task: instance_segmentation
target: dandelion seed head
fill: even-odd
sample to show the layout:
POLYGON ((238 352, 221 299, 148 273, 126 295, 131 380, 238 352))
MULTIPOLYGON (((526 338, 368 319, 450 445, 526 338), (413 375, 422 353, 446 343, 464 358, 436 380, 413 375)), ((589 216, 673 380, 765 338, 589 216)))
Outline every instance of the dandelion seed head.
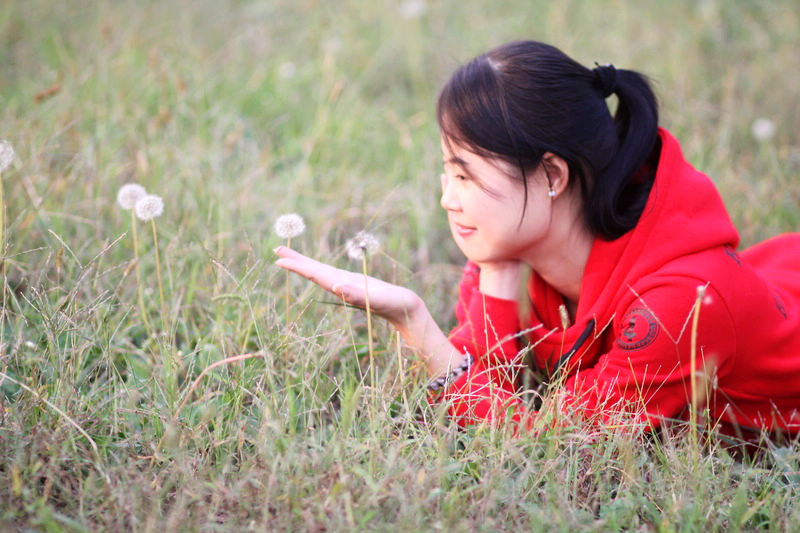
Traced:
POLYGON ((117 196, 117 202, 123 209, 128 210, 134 209, 138 200, 147 195, 146 190, 142 186, 135 183, 128 183, 120 187, 117 196))
POLYGON ((426 12, 427 6, 424 0, 407 0, 398 7, 400 16, 405 19, 411 19, 418 18, 426 12))
POLYGON ((762 142, 769 140, 774 136, 776 129, 775 125, 769 118, 758 118, 751 124, 751 133, 755 140, 762 142))
POLYGON ((352 239, 348 240, 346 244, 346 250, 348 257, 354 260, 361 260, 365 255, 368 256, 374 254, 380 248, 380 243, 376 236, 366 232, 362 231, 355 235, 352 239))
POLYGON ((15 157, 15 153, 10 143, 3 139, 0 143, 0 172, 4 171, 10 166, 13 161, 15 157))
POLYGON ((286 239, 290 239, 298 236, 303 233, 306 227, 303 219, 300 215, 292 213, 279 216, 276 220, 274 226, 274 230, 279 237, 286 239))
POLYGON ((147 221, 157 217, 163 213, 164 207, 164 203, 161 197, 151 194, 147 194, 138 200, 135 205, 135 209, 136 215, 140 220, 147 221))
POLYGON ((296 65, 292 62, 287 61, 281 64, 278 69, 278 73, 280 77, 286 79, 291 78, 295 75, 297 70, 296 65))

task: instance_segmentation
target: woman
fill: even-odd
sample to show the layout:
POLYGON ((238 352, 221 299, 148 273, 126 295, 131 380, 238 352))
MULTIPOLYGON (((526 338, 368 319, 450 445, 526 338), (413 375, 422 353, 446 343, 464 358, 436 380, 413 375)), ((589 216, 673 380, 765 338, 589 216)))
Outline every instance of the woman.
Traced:
MULTIPOLYGON (((562 384, 558 412, 605 424, 640 423, 651 429, 670 419, 688 418, 690 404, 707 413, 710 422, 730 432, 800 432, 800 234, 785 234, 738 254, 738 235, 712 182, 684 161, 678 142, 659 126, 656 99, 646 80, 637 73, 608 65, 589 70, 548 44, 528 41, 508 43, 476 58, 457 70, 442 90, 437 107, 444 158, 441 205, 446 210, 453 238, 467 258, 456 310, 458 325, 448 338, 435 323, 419 296, 404 288, 370 279, 369 299, 372 310, 390 321, 424 358, 432 379, 429 389, 442 389, 453 415, 462 424, 510 417, 529 426, 535 417, 516 399, 514 374, 522 356, 530 348, 535 366, 562 384), (523 264, 530 267, 530 317, 521 321, 517 301, 523 264), (605 101, 613 93, 619 101, 613 118, 605 101), (522 348, 523 333, 530 347, 522 348)), ((277 264, 310 279, 354 305, 365 306, 362 276, 324 265, 281 246, 277 264)))

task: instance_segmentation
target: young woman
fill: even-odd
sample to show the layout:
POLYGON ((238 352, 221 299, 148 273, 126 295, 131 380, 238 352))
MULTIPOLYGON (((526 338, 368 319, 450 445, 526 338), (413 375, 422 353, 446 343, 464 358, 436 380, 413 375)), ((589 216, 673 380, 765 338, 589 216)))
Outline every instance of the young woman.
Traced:
MULTIPOLYGON (((671 419, 687 418, 691 403, 727 432, 800 432, 800 233, 783 235, 738 253, 737 233, 712 182, 684 161, 678 141, 658 126, 657 99, 641 74, 607 65, 589 70, 550 45, 525 40, 506 44, 477 57, 456 71, 440 93, 437 109, 444 160, 441 203, 447 214, 453 238, 468 260, 463 273, 456 310, 458 325, 448 338, 435 323, 419 296, 407 289, 372 279, 368 283, 371 310, 391 322, 424 358, 432 379, 429 389, 441 389, 453 415, 462 424, 511 418, 529 426, 536 415, 519 403, 514 376, 522 358, 530 349, 535 368, 562 383, 557 412, 604 424, 641 423, 652 429, 671 419), (523 264, 530 268, 528 317, 520 319, 518 296, 523 264), (612 117, 605 99, 615 94, 619 101, 612 117)), ((278 265, 302 275, 356 306, 365 306, 363 278, 280 247, 278 265)))

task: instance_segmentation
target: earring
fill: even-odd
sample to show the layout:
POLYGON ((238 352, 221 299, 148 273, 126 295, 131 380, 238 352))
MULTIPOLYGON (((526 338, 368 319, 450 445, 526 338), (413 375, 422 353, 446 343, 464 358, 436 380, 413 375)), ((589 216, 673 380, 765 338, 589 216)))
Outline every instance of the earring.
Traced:
POLYGON ((551 199, 555 197, 556 195, 555 191, 551 188, 548 191, 548 195, 551 199))

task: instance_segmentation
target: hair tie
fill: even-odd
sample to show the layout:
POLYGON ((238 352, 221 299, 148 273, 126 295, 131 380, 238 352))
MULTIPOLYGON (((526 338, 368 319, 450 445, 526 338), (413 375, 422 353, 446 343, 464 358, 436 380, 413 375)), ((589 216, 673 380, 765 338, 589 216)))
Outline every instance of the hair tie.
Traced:
POLYGON ((595 63, 597 66, 593 70, 595 82, 601 90, 604 98, 608 97, 616 91, 617 85, 617 71, 613 64, 601 65, 595 63))

